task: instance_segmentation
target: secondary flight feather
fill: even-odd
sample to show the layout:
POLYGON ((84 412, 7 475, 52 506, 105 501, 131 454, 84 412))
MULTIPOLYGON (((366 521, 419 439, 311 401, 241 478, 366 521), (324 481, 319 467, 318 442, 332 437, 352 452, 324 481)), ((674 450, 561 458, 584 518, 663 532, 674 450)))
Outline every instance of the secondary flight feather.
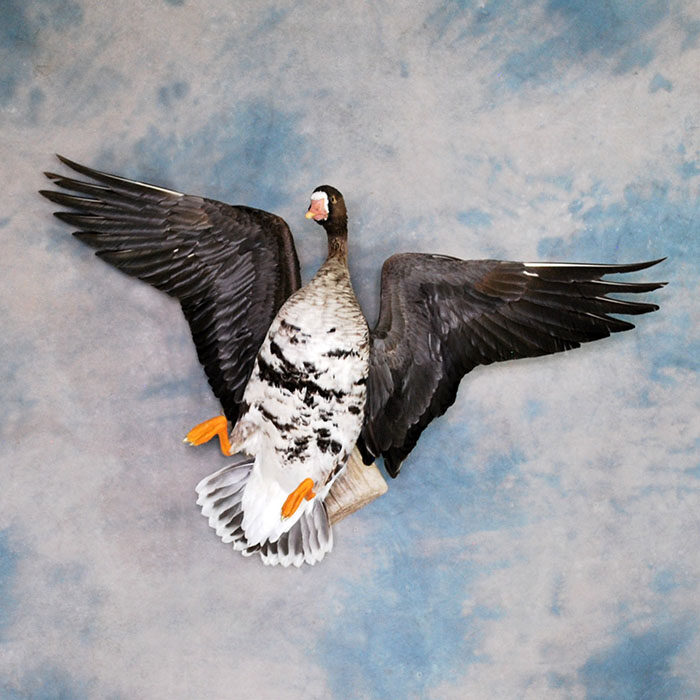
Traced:
POLYGON ((55 215, 77 229, 73 234, 110 264, 178 299, 190 327, 198 356, 223 413, 192 428, 186 440, 196 445, 218 436, 223 454, 237 455, 233 463, 199 482, 197 502, 219 536, 245 555, 259 554, 266 564, 316 564, 332 549, 333 539, 324 501, 336 479, 344 472, 351 451, 357 445, 367 465, 381 455, 389 475, 396 476, 427 425, 454 403, 461 378, 478 365, 555 353, 635 327, 616 316, 644 314, 659 308, 654 304, 607 295, 648 293, 664 283, 609 281, 604 275, 640 271, 661 261, 624 264, 526 263, 491 260, 465 260, 439 255, 408 253, 391 256, 382 266, 380 316, 371 332, 354 295, 347 264, 347 213, 342 193, 327 184, 314 189, 306 216, 325 228, 329 255, 314 277, 303 287, 291 229, 278 215, 244 206, 234 206, 100 172, 59 156, 62 163, 86 179, 45 173, 61 191, 45 190, 40 194, 65 208, 55 215))

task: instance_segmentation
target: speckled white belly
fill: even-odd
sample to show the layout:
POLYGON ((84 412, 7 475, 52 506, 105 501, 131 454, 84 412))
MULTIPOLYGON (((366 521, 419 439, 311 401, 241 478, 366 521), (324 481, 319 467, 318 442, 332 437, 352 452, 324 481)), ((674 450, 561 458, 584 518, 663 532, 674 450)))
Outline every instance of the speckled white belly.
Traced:
POLYGON ((322 498, 344 465, 359 436, 364 416, 369 351, 367 325, 354 296, 346 269, 326 263, 310 283, 287 301, 272 324, 262 346, 244 396, 247 409, 241 420, 253 428, 247 449, 260 457, 259 466, 261 477, 277 481, 284 491, 290 492, 305 478, 310 477, 315 483, 316 491, 322 498))

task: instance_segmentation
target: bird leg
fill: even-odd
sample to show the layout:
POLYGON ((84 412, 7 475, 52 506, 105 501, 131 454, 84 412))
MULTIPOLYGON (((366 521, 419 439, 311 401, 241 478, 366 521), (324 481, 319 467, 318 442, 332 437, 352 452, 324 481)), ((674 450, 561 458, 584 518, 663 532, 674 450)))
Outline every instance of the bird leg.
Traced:
POLYGON ((312 479, 306 477, 299 485, 287 498, 281 509, 282 519, 290 518, 296 511, 303 500, 310 500, 316 496, 313 490, 314 484, 312 479))
POLYGON ((228 433, 228 422, 225 416, 221 415, 202 422, 189 431, 183 442, 193 445, 201 445, 218 435, 221 451, 226 456, 231 456, 231 446, 228 433))

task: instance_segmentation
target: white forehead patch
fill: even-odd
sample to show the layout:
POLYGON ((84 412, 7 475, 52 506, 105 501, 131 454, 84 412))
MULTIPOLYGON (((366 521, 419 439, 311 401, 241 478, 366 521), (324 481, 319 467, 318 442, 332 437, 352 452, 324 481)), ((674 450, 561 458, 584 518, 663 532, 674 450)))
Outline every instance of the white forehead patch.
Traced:
POLYGON ((311 198, 312 203, 315 202, 320 202, 321 204, 324 219, 328 217, 329 213, 329 202, 327 193, 319 190, 312 193, 311 198))

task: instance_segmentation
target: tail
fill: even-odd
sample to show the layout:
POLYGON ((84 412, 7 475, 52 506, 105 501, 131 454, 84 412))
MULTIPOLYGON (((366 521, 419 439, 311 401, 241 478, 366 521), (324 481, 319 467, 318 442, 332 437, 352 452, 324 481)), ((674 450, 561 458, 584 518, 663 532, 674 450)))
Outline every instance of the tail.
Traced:
POLYGON ((251 457, 241 457, 238 461, 204 478, 196 487, 198 498, 197 502, 210 525, 223 542, 230 543, 246 557, 258 552, 266 565, 300 566, 304 563, 312 565, 321 561, 327 552, 331 551, 333 543, 332 532, 325 505, 321 500, 315 499, 311 507, 287 530, 272 541, 268 540, 250 545, 243 528, 244 512, 242 503, 246 485, 253 470, 255 459, 251 457))
POLYGON ((332 531, 324 502, 316 498, 311 509, 305 512, 294 525, 274 542, 266 541, 260 546, 260 553, 264 563, 268 565, 275 565, 280 564, 285 567, 293 564, 298 567, 303 563, 314 564, 321 561, 327 552, 331 551, 333 544, 332 531))

